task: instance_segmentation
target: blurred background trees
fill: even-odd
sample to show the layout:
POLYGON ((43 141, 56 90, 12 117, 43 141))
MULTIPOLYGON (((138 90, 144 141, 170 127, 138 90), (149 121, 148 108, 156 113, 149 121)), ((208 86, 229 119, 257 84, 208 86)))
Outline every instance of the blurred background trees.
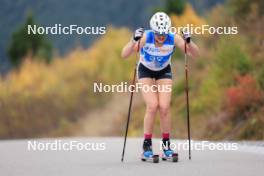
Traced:
MULTIPOLYGON (((133 32, 126 27, 108 27, 106 35, 102 36, 89 47, 87 47, 81 43, 72 50, 67 49, 68 54, 54 57, 50 55, 51 47, 46 36, 25 36, 25 25, 37 23, 31 16, 24 26, 15 32, 12 38, 9 53, 15 65, 20 65, 20 69, 16 71, 11 71, 4 77, 0 77, 0 138, 15 138, 53 136, 69 136, 74 134, 76 130, 81 130, 77 124, 84 118, 89 118, 86 114, 92 112, 97 108, 98 118, 102 117, 104 107, 115 94, 101 94, 93 92, 93 82, 100 82, 112 84, 122 81, 130 81, 133 71, 135 59, 121 60, 120 53, 124 44, 130 39, 133 32), (42 63, 51 59, 54 61, 49 64, 42 63)), ((174 26, 183 26, 190 23, 196 26, 207 24, 214 26, 238 26, 238 35, 193 35, 193 40, 200 46, 201 56, 197 59, 190 59, 190 80, 191 120, 194 139, 235 140, 264 140, 264 63, 263 59, 264 53, 263 24, 263 2, 259 0, 247 1, 228 0, 224 3, 220 1, 210 1, 206 0, 191 2, 175 0, 167 0, 160 8, 169 11, 174 26), (211 5, 219 2, 215 7, 211 5), (201 13, 199 9, 206 9, 201 13)), ((177 49, 173 59, 174 81, 172 103, 172 114, 173 138, 186 138, 186 130, 184 80, 184 61, 182 53, 177 49)), ((125 110, 117 116, 113 118, 109 112, 104 116, 111 118, 112 123, 108 124, 113 130, 108 131, 106 135, 122 135, 125 120, 127 104, 119 103, 113 105, 125 110)), ((143 101, 140 105, 133 107, 133 112, 129 136, 142 136, 144 109, 143 101)), ((95 126, 92 122, 84 125, 96 132, 102 126, 95 126)), ((157 122, 153 132, 158 138, 161 134, 157 122)), ((118 7, 123 9, 127 6, 121 3, 118 7)), ((131 13, 124 11, 124 16, 131 13)), ((114 17, 119 20, 119 15, 114 17)), ((145 19, 147 25, 149 20, 145 19)))
POLYGON ((186 2, 185 0, 166 0, 165 7, 165 9, 166 13, 171 14, 173 13, 177 15, 181 15, 184 11, 185 10, 186 2))
POLYGON ((33 27, 34 25, 38 26, 33 17, 33 13, 30 13, 27 18, 25 24, 24 24, 15 31, 12 35, 11 41, 8 50, 8 54, 11 62, 13 66, 19 66, 23 61, 28 54, 32 56, 32 58, 37 58, 41 60, 43 60, 48 63, 51 61, 52 57, 52 47, 51 43, 45 35, 46 34, 28 34, 28 25, 32 26, 33 27))

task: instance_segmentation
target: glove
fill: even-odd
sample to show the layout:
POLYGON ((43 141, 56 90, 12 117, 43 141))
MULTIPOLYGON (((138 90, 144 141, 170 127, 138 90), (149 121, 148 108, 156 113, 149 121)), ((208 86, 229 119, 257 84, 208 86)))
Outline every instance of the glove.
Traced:
POLYGON ((187 43, 189 44, 191 40, 191 33, 190 35, 189 31, 182 31, 183 37, 183 38, 186 42, 187 43))
POLYGON ((139 41, 142 37, 144 33, 144 29, 145 28, 141 27, 137 29, 136 29, 134 33, 133 40, 135 42, 139 41))

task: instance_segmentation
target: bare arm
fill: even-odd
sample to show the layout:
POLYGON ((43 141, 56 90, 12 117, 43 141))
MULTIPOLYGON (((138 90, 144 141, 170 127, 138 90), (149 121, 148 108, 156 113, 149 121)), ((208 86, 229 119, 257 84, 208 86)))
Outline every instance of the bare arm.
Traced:
MULTIPOLYGON (((193 42, 192 41, 188 44, 187 44, 186 48, 187 50, 187 54, 192 57, 192 58, 200 56, 199 55, 199 49, 197 45, 193 42)), ((176 34, 174 38, 175 46, 179 48, 184 52, 185 52, 185 42, 183 38, 176 34)))
POLYGON ((144 32, 142 39, 141 37, 140 42, 140 46, 138 50, 138 44, 139 40, 138 42, 133 42, 135 41, 131 40, 123 47, 121 54, 122 59, 123 58, 127 58, 136 51, 137 51, 144 46, 146 40, 146 36, 144 32))

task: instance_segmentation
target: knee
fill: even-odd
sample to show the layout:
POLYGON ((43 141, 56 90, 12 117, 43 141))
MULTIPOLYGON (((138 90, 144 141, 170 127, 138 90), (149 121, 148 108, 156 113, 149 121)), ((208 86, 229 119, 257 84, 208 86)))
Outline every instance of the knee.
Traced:
POLYGON ((169 113, 170 106, 168 105, 164 105, 160 104, 159 107, 160 114, 162 118, 165 117, 167 117, 169 113))
POLYGON ((157 112, 158 108, 158 103, 150 103, 152 104, 148 104, 147 107, 147 113, 151 114, 155 114, 157 112))

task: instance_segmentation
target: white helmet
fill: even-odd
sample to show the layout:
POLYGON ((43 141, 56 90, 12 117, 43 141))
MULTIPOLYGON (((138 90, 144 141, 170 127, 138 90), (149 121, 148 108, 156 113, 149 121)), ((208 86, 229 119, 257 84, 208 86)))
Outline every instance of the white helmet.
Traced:
POLYGON ((151 17, 150 21, 150 25, 151 29, 155 32, 159 32, 161 34, 168 34, 170 30, 171 25, 171 21, 169 16, 166 13, 162 12, 158 12, 156 13, 151 17))

